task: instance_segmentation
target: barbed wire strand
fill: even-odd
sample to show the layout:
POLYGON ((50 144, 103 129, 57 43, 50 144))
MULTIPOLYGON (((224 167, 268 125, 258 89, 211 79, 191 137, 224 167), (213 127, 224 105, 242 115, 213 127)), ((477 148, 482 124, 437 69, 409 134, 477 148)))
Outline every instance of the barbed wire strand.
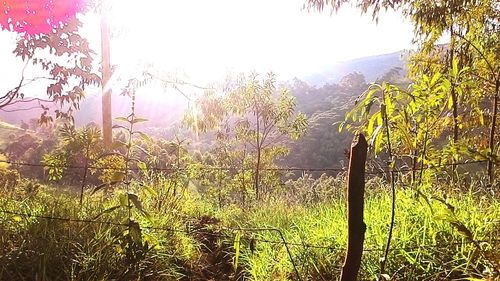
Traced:
MULTIPOLYGON (((33 163, 21 162, 6 160, 0 160, 0 163, 10 164, 11 165, 32 167, 55 168, 78 169, 109 170, 114 170, 123 171, 127 170, 132 171, 141 171, 141 169, 137 167, 132 167, 127 169, 118 167, 108 167, 94 166, 90 165, 86 167, 85 166, 71 165, 60 165, 44 163, 33 163)), ((428 165, 423 167, 413 168, 405 168, 395 169, 391 171, 387 170, 371 171, 364 172, 366 174, 372 175, 385 174, 390 172, 401 173, 415 171, 419 171, 422 169, 433 169, 446 167, 454 165, 458 166, 484 163, 488 160, 474 160, 474 161, 451 163, 447 163, 435 165, 428 165)), ((147 171, 183 171, 191 169, 198 170, 208 170, 239 171, 253 171, 253 168, 231 167, 208 167, 181 167, 177 168, 171 167, 148 167, 147 171)), ((282 167, 278 168, 262 168, 261 171, 284 171, 295 172, 299 171, 304 172, 347 172, 347 169, 343 168, 311 168, 289 167, 282 167)))
MULTIPOLYGON (((326 246, 302 243, 288 243, 280 229, 258 228, 225 228, 234 231, 249 231, 253 232, 262 231, 277 231, 282 241, 275 241, 255 238, 251 238, 250 241, 265 243, 281 244, 285 247, 298 279, 300 281, 301 277, 296 267, 294 259, 288 246, 298 246, 308 248, 335 250, 341 250, 337 247, 326 246)), ((21 166, 62 168, 75 169, 85 169, 86 172, 88 169, 111 170, 119 170, 123 171, 142 170, 138 168, 97 167, 89 166, 55 165, 44 163, 40 164, 20 162, 16 162, 7 160, 0 160, 0 163, 4 163, 21 166)), ((88 220, 46 216, 36 216, 29 214, 23 214, 10 211, 0 210, 0 212, 13 215, 35 217, 40 219, 53 220, 57 220, 67 222, 94 223, 128 227, 131 225, 106 221, 88 220)), ((345 168, 310 168, 283 167, 279 168, 265 168, 260 170, 265 171, 281 171, 324 172, 328 171, 345 172, 345 168)), ((229 167, 195 167, 199 170, 218 170, 237 171, 254 170, 252 169, 229 167)), ((407 169, 391 170, 392 173, 398 173, 407 172, 415 170, 428 169, 448 166, 451 165, 447 163, 440 165, 430 165, 416 169, 407 169)), ((151 229, 175 232, 193 233, 189 228, 185 230, 172 228, 145 226, 144 229, 151 229)), ((190 168, 177 167, 173 168, 167 168, 149 167, 147 171, 173 171, 186 170, 190 168)), ((208 232, 202 232, 197 229, 194 233, 216 236, 219 238, 234 239, 234 237, 220 233, 208 232)), ((487 161, 468 161, 470 162, 454 163, 452 165, 465 165, 484 162, 487 161)), ((384 174, 389 171, 371 171, 365 173, 367 174, 384 174)), ((364 249, 365 252, 374 251, 383 251, 383 249, 364 249)), ((425 246, 419 245, 419 247, 413 247, 413 249, 418 249, 425 246)), ((433 245, 426 245, 426 247, 436 247, 433 245)), ((478 241, 470 241, 473 243, 478 243, 478 241)), ((406 251, 411 250, 411 248, 407 248, 406 251)), ((492 241, 483 241, 490 243, 492 241)))
MULTIPOLYGON (((227 234, 219 233, 223 230, 234 232, 238 231, 243 232, 259 232, 273 230, 283 231, 284 230, 273 228, 237 228, 225 227, 221 229, 216 229, 210 232, 205 227, 197 228, 190 228, 188 224, 184 229, 179 228, 167 227, 141 226, 142 229, 147 229, 164 231, 191 234, 201 234, 220 238, 233 239, 235 237, 227 234)), ((91 224, 103 224, 108 225, 128 227, 128 224, 108 221, 59 217, 43 215, 37 215, 26 213, 21 213, 8 210, 0 210, 0 213, 16 216, 49 220, 54 220, 64 222, 71 222, 91 224)), ((300 243, 288 242, 283 239, 282 241, 265 239, 252 237, 253 238, 244 237, 240 238, 245 240, 273 244, 278 244, 308 248, 332 250, 342 251, 343 249, 337 246, 329 246, 306 243, 300 243)), ((450 246, 455 246, 467 244, 486 243, 500 243, 500 239, 484 239, 480 240, 469 241, 469 240, 459 242, 449 243, 441 245, 437 244, 424 244, 408 247, 398 247, 392 249, 408 251, 424 248, 446 248, 450 246)), ((363 252, 382 252, 385 250, 381 248, 365 248, 363 252)))

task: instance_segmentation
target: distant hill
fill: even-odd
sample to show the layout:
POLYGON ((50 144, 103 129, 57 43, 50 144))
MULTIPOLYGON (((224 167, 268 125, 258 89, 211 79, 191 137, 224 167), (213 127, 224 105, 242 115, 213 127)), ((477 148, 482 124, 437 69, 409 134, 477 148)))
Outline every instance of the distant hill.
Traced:
MULTIPOLYGON (((348 74, 356 71, 363 74, 367 82, 371 82, 382 76, 383 74, 396 67, 405 68, 406 59, 403 51, 398 52, 361 58, 338 63, 316 74, 297 78, 312 86, 320 87, 326 84, 332 84, 336 83, 343 77, 348 74)), ((169 92, 161 94, 147 93, 141 94, 137 96, 136 109, 136 114, 149 120, 145 126, 167 128, 173 124, 178 123, 187 108, 187 101, 178 93, 171 89, 169 92)), ((87 97, 81 102, 80 107, 82 109, 74 113, 75 120, 78 125, 84 125, 93 122, 101 125, 101 98, 99 89, 87 89, 87 97)), ((42 111, 37 101, 27 103, 22 103, 22 108, 35 108, 28 111, 15 111, 16 107, 9 107, 13 112, 0 111, 0 119, 11 124, 21 124, 21 121, 28 122, 33 118, 39 118, 42 111)), ((126 116, 130 113, 130 98, 114 94, 112 98, 113 112, 113 117, 126 116)), ((303 109, 305 103, 312 103, 319 107, 323 104, 320 98, 316 96, 298 96, 299 108, 303 109)), ((330 96, 329 91, 323 91, 323 98, 330 96)), ((53 111, 56 106, 49 104, 45 104, 53 111)))
POLYGON ((8 142, 11 135, 16 135, 25 132, 25 130, 21 129, 21 128, 2 121, 0 119, 0 150, 6 148, 4 147, 6 143, 7 142, 8 142))
MULTIPOLYGON (((364 91, 370 82, 374 81, 395 68, 405 69, 405 58, 402 51, 396 53, 367 57, 339 63, 320 73, 306 77, 300 77, 283 83, 297 99, 297 109, 306 114, 309 119, 309 129, 307 134, 298 141, 290 143, 291 154, 281 163, 286 166, 301 167, 336 167, 346 164, 345 151, 349 150, 352 134, 345 131, 339 133, 337 124, 343 120, 346 113, 354 104, 356 97, 364 91), (355 79, 348 83, 338 83, 341 78, 353 72, 359 72, 364 75, 364 79, 355 79)), ((136 101, 136 114, 150 121, 143 124, 141 130, 155 137, 170 138, 178 132, 178 125, 187 108, 187 101, 178 93, 173 90, 166 93, 157 93, 162 91, 139 92, 136 101)), ((101 125, 101 97, 99 89, 88 89, 87 97, 80 105, 81 110, 77 111, 74 115, 77 125, 83 125, 93 122, 101 125)), ((9 113, 0 111, 0 120, 13 124, 21 124, 21 120, 28 122, 33 118, 38 118, 41 113, 41 109, 28 111, 21 111, 9 113)), ((114 94, 112 98, 113 112, 113 117, 126 116, 130 113, 130 98, 114 94)), ((192 138, 198 148, 206 147, 212 138, 208 135, 192 138)), ((8 135, 7 131, 21 131, 15 127, 11 127, 1 136, 5 141, 8 135)), ((24 107, 37 107, 37 101, 30 104, 23 104, 24 107)), ((189 135, 190 132, 183 131, 180 133, 189 135)), ((396 77, 386 75, 384 79, 396 77)), ((404 72, 397 75, 405 75, 404 72)))
POLYGON ((406 57, 402 51, 390 54, 361 58, 336 64, 326 71, 300 79, 296 79, 287 85, 291 93, 297 98, 297 108, 309 117, 309 126, 307 134, 296 142, 291 143, 291 153, 284 161, 287 166, 300 167, 339 167, 347 164, 346 151, 348 151, 353 137, 352 133, 345 131, 339 132, 338 124, 344 120, 346 114, 355 104, 357 97, 365 91, 369 84, 379 79, 398 84, 406 85, 406 57), (341 79, 353 72, 360 72, 365 79, 352 79, 350 83, 339 83, 341 79))
MULTIPOLYGON (((153 97, 148 93, 142 95, 138 95, 136 99, 136 115, 149 119, 148 126, 168 126, 180 119, 187 107, 187 103, 182 97, 178 98, 172 98, 172 95, 178 94, 171 91, 168 96, 164 95, 160 95, 153 97)), ((77 126, 81 126, 93 122, 101 125, 102 119, 101 117, 102 113, 100 90, 96 89, 88 89, 86 98, 80 104, 80 109, 74 113, 74 116, 77 126)), ((22 121, 27 122, 31 119, 35 118, 39 118, 43 111, 38 101, 32 101, 7 107, 7 111, 0 111, 0 120, 12 124, 20 125, 22 121), (21 108, 29 108, 30 110, 17 110, 21 108)), ((130 109, 131 101, 130 97, 113 94, 112 99, 112 113, 114 117, 127 116, 130 114, 130 109)), ((56 107, 54 104, 44 102, 43 105, 49 107, 52 114, 56 107)))
POLYGON ((315 74, 304 77, 301 78, 310 85, 321 86, 325 84, 329 84, 338 83, 341 78, 350 73, 355 72, 359 72, 364 75, 367 82, 373 82, 391 69, 398 67, 404 69, 406 69, 407 56, 405 51, 400 51, 394 53, 365 57, 337 63, 322 71, 315 74))

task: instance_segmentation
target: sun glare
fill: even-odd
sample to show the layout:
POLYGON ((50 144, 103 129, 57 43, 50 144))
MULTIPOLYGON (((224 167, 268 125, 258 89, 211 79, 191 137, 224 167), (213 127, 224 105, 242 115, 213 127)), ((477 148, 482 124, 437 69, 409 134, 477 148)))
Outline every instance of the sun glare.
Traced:
POLYGON ((309 13, 301 8, 304 0, 287 1, 283 0, 270 1, 258 0, 251 1, 233 0, 207 1, 167 1, 145 0, 140 2, 129 0, 110 0, 107 16, 112 27, 116 34, 112 39, 112 60, 118 63, 122 69, 135 71, 138 62, 152 65, 165 71, 185 71, 189 78, 199 83, 207 83, 221 80, 229 72, 245 72, 256 71, 262 73, 273 71, 283 78, 288 79, 323 69, 330 66, 335 62, 368 55, 374 55, 408 48, 411 37, 399 38, 400 43, 394 44, 394 36, 409 30, 409 26, 401 25, 402 20, 399 15, 393 14, 384 15, 378 25, 374 25, 370 17, 366 15, 361 17, 359 11, 347 8, 343 9, 334 18, 328 14, 309 13), (392 38, 390 51, 385 42, 388 38, 392 38), (382 37, 380 30, 386 30, 382 37))

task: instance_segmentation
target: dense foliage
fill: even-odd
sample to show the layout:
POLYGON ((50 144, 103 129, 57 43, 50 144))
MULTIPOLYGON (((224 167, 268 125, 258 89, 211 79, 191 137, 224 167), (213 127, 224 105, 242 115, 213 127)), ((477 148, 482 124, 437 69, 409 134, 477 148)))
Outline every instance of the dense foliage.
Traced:
MULTIPOLYGON (((346 118, 353 122, 355 131, 367 132, 376 151, 381 152, 384 146, 390 150, 391 161, 399 160, 414 168, 437 164, 461 162, 468 159, 487 160, 487 168, 490 184, 494 182, 495 175, 494 163, 499 162, 499 155, 497 122, 500 93, 500 25, 498 17, 500 11, 497 1, 379 1, 360 0, 355 3, 365 12, 372 10, 374 17, 378 17, 380 8, 391 8, 397 10, 410 17, 415 27, 415 41, 420 48, 410 57, 409 76, 412 82, 407 88, 388 83, 370 86, 358 104, 346 118), (437 41, 444 36, 449 37, 449 44, 438 46, 437 41)), ((348 1, 323 1, 309 0, 308 5, 320 10, 329 5, 336 11, 348 1)))

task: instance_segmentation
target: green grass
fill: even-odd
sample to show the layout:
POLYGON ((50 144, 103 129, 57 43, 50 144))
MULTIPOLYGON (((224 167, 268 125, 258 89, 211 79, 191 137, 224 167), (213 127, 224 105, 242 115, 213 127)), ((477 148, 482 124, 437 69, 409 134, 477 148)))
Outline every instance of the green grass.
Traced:
MULTIPOLYGON (((235 254, 234 240, 237 228, 265 228, 280 229, 289 245, 291 256, 302 280, 334 280, 339 276, 347 242, 346 208, 343 196, 324 202, 306 206, 288 203, 280 198, 260 203, 247 211, 233 205, 219 210, 200 198, 186 195, 182 198, 162 197, 162 186, 156 186, 138 193, 150 218, 135 212, 134 217, 143 227, 142 236, 150 250, 134 257, 127 253, 124 231, 128 228, 116 225, 49 220, 33 217, 39 215, 85 219, 95 219, 126 224, 126 209, 102 214, 106 209, 119 204, 120 189, 110 194, 86 194, 83 207, 79 208, 77 192, 42 186, 37 192, 26 192, 22 185, 14 191, 0 196, 0 210, 12 210, 33 215, 29 218, 0 213, 0 280, 19 280, 36 278, 42 280, 106 280, 110 279, 129 280, 170 280, 185 279, 202 280, 212 278, 224 280, 233 274, 232 267, 222 266, 223 262, 233 261, 235 254), (203 227, 206 234, 186 233, 187 225, 192 229, 203 227), (207 251, 207 241, 213 234, 222 234, 207 251), (171 231, 145 228, 149 226, 173 228, 181 231, 171 231)), ((398 188, 396 223, 386 272, 396 280, 441 280, 491 277, 498 268, 500 258, 498 253, 499 243, 492 240, 500 238, 500 200, 484 195, 468 192, 448 194, 447 205, 439 200, 418 198, 412 190, 398 188), (485 241, 476 244, 460 232, 460 223, 471 232, 475 241, 485 241)), ((253 280, 292 280, 296 278, 290 257, 277 231, 242 231, 237 277, 253 280)), ((387 236, 391 203, 390 193, 383 187, 370 187, 366 195, 365 206, 366 238, 360 275, 363 280, 374 280, 379 272, 379 261, 387 236)), ((434 197, 444 198, 437 192, 434 197)))
MULTIPOLYGON (((474 258, 476 247, 450 223, 450 213, 444 204, 433 199, 430 206, 415 199, 413 192, 407 190, 398 192, 396 221, 389 258, 387 271, 398 280, 416 280, 428 277, 432 279, 479 275, 490 266, 487 261, 480 262, 480 257, 474 258)), ((248 213, 243 213, 234 224, 244 227, 268 227, 282 229, 287 242, 291 243, 328 246, 334 249, 316 249, 305 246, 292 246, 292 251, 295 262, 304 276, 315 276, 326 280, 339 275, 347 242, 345 211, 345 203, 339 200, 326 204, 322 204, 309 208, 298 206, 287 206, 280 204, 266 205, 248 213)), ((379 191, 378 194, 368 194, 365 207, 365 220, 367 227, 364 248, 372 250, 364 253, 361 272, 364 279, 374 279, 378 273, 379 267, 378 261, 381 256, 387 237, 390 209, 390 197, 388 193, 379 191)), ((456 219, 472 231, 475 240, 490 240, 500 238, 500 202, 484 197, 476 198, 471 194, 458 194, 449 200, 451 205, 455 206, 456 219)), ((255 253, 245 251, 246 262, 251 265, 249 272, 259 280, 266 280, 268 276, 284 276, 293 277, 292 267, 283 247, 259 242, 255 253)), ((256 235, 263 240, 279 240, 279 236, 271 232, 263 232, 256 235)), ((495 246, 491 242, 479 245, 485 253, 491 253, 495 246)))

